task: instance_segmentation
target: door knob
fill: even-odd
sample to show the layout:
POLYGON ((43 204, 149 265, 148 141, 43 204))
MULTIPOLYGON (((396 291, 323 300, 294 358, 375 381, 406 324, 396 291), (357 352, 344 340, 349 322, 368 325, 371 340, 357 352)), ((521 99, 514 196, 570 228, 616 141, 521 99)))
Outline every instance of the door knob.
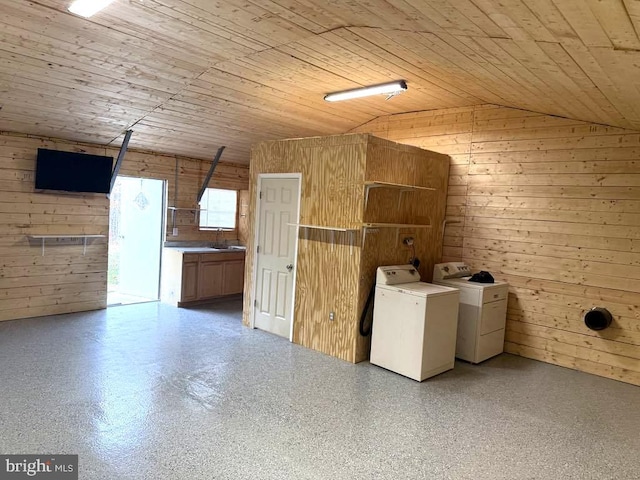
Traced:
POLYGON ((293 264, 288 264, 286 267, 286 268, 290 273, 293 269, 293 264))

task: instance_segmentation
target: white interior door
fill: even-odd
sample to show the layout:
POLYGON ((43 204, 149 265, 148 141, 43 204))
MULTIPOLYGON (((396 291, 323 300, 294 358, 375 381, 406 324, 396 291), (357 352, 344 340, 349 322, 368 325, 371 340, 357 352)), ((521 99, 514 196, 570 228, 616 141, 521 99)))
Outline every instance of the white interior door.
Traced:
POLYGON ((261 194, 257 228, 258 251, 256 261, 256 283, 254 309, 254 327, 279 335, 290 339, 292 325, 293 293, 297 228, 289 226, 288 223, 298 223, 300 178, 263 178, 260 183, 261 194))

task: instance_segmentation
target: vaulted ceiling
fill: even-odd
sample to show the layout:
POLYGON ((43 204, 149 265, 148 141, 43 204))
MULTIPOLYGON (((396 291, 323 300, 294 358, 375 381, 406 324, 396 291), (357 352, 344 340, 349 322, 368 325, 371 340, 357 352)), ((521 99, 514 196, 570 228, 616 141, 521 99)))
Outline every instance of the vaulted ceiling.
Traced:
POLYGON ((0 130, 59 137, 73 140, 119 145, 127 128, 135 130, 129 146, 205 158, 212 157, 219 145, 227 145, 223 160, 247 164, 251 145, 260 140, 345 132, 380 115, 490 103, 640 130, 640 0, 138 0, 118 0, 89 20, 66 12, 70 0, 0 0, 0 109, 0 130), (322 99, 325 93, 405 78, 409 86, 408 92, 388 100, 382 96, 329 104, 322 99))

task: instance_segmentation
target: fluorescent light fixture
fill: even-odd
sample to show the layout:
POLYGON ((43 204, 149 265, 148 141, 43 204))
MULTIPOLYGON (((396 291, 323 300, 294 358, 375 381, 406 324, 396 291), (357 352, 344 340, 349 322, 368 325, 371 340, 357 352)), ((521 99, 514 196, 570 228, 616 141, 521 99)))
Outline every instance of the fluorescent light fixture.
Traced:
POLYGON ((115 0, 76 0, 69 6, 68 10, 72 13, 86 18, 90 17, 99 11, 103 9, 113 2, 115 0))
POLYGON ((325 95, 324 100, 329 102, 346 100, 381 94, 386 94, 390 96, 394 96, 407 90, 407 83, 403 80, 393 82, 354 89, 340 92, 332 93, 325 95))

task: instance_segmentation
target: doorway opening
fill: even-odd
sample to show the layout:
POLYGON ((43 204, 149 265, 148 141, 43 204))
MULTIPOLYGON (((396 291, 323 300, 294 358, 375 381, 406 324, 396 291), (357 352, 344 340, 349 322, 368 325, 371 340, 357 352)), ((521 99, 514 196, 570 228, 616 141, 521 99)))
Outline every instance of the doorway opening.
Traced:
POLYGON ((108 266, 108 286, 107 305, 111 306, 155 301, 159 299, 161 253, 163 240, 165 201, 165 184, 163 180, 118 176, 110 197, 110 220, 108 266))

